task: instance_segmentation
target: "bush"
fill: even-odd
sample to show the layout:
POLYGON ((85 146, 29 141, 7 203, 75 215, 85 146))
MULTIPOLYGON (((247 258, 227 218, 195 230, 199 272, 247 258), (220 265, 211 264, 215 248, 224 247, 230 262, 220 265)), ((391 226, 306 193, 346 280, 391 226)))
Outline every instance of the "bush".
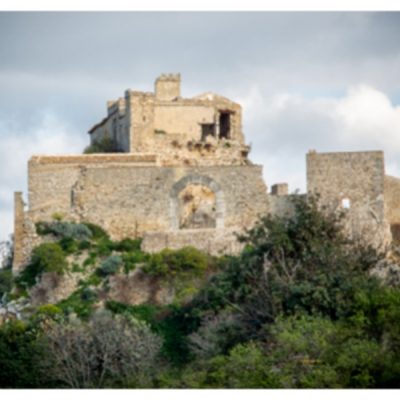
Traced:
POLYGON ((79 242, 78 247, 79 250, 87 250, 91 248, 91 244, 90 241, 86 240, 82 240, 84 241, 79 242))
POLYGON ((90 230, 92 234, 91 237, 95 240, 97 240, 102 238, 109 239, 109 235, 108 234, 104 229, 97 225, 89 222, 83 222, 82 225, 84 225, 90 230))
POLYGON ((64 237, 58 242, 65 253, 66 254, 71 254, 75 253, 78 249, 79 244, 78 243, 76 240, 70 237, 64 237))
POLYGON ((21 321, 16 320, 10 321, 0 326, 0 386, 2 389, 9 388, 34 388, 43 387, 44 382, 41 379, 41 375, 38 367, 39 361, 46 355, 38 344, 38 330, 31 326, 21 321))
POLYGON ((38 307, 35 313, 31 316, 29 321, 33 327, 37 327, 40 329, 45 329, 54 321, 63 321, 63 314, 62 309, 53 304, 46 304, 38 307))
POLYGON ((177 250, 164 249, 159 253, 152 254, 147 264, 143 267, 143 271, 152 276, 161 277, 169 277, 189 275, 201 275, 207 268, 209 259, 206 254, 195 248, 190 246, 177 250))
POLYGON ((92 235, 91 230, 84 224, 78 224, 70 222, 56 221, 51 222, 40 222, 36 224, 36 229, 38 234, 41 235, 53 234, 57 238, 62 239, 67 238, 79 240, 88 240, 92 235))
POLYGON ((330 214, 319 208, 316 200, 312 198, 295 198, 295 216, 280 218, 269 216, 261 219, 241 240, 248 244, 240 256, 228 259, 226 266, 197 297, 196 302, 207 307, 211 305, 217 309, 233 304, 240 308, 243 321, 248 323, 249 330, 254 334, 266 323, 272 323, 279 314, 293 314, 300 310, 313 314, 317 313, 337 320, 350 312, 357 290, 372 288, 378 284, 377 280, 368 273, 376 264, 380 257, 373 249, 352 244, 342 233, 339 216, 330 214))
POLYGON ((30 263, 20 274, 17 279, 17 281, 20 285, 29 287, 34 285, 38 277, 40 277, 43 273, 52 272, 59 274, 63 274, 68 265, 65 255, 61 247, 58 243, 43 243, 33 249, 30 263))
POLYGON ((136 268, 136 264, 145 262, 149 259, 149 255, 140 251, 134 251, 136 252, 131 252, 123 253, 122 256, 121 255, 124 265, 124 269, 125 273, 128 273, 136 268))
POLYGON ((141 247, 142 239, 134 239, 126 238, 114 244, 114 249, 115 251, 124 252, 133 252, 140 251, 141 247))
POLYGON ((114 249, 114 242, 113 242, 108 238, 99 238, 95 251, 96 251, 98 255, 102 257, 111 255, 114 249))
POLYGON ((48 369, 48 373, 54 381, 62 382, 63 386, 74 388, 98 388, 107 387, 148 386, 152 375, 157 366, 156 361, 161 344, 161 340, 144 324, 126 315, 119 315, 113 316, 110 312, 104 311, 95 314, 88 322, 76 321, 54 325, 46 334, 45 343, 47 350, 47 358, 44 363, 53 367, 48 369))
POLYGON ((111 275, 117 273, 120 268, 122 264, 122 259, 120 256, 116 255, 112 255, 102 262, 98 269, 97 270, 98 274, 105 277, 106 276, 111 275))
POLYGON ((87 291, 88 287, 84 287, 77 290, 73 293, 66 299, 65 299, 56 304, 65 314, 75 313, 79 317, 83 319, 89 318, 93 311, 93 305, 97 299, 97 296, 94 292, 93 295, 87 291))
POLYGON ((97 299, 97 293, 92 289, 88 287, 86 287, 82 289, 81 297, 83 301, 92 302, 96 301, 97 299))
POLYGON ((250 343, 244 344, 240 344, 233 348, 226 356, 220 355, 213 358, 192 364, 187 367, 182 371, 182 375, 177 379, 168 380, 164 383, 163 387, 196 388, 275 388, 279 386, 275 376, 269 367, 267 358, 264 356, 262 348, 257 343, 250 343))
POLYGON ((107 136, 97 141, 95 141, 84 149, 84 154, 103 153, 108 153, 117 152, 117 148, 113 141, 107 136))
POLYGON ((13 277, 11 269, 0 269, 0 299, 5 293, 9 293, 11 291, 13 282, 13 277))
POLYGON ((227 354, 228 350, 238 343, 247 339, 243 334, 241 327, 240 320, 236 315, 228 311, 223 311, 216 315, 208 315, 203 318, 200 328, 195 332, 189 335, 189 345, 191 352, 199 358, 208 358, 223 354, 227 354))

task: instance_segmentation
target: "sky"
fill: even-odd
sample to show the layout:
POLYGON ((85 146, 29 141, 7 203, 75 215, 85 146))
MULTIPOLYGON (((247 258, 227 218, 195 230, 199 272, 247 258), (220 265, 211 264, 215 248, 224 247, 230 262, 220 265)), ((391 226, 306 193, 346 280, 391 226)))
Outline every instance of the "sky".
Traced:
POLYGON ((6 240, 13 228, 13 192, 22 191, 27 202, 27 161, 32 154, 65 154, 80 153, 89 142, 88 129, 106 115, 106 100, 119 98, 127 88, 152 92, 155 78, 162 73, 181 73, 183 97, 191 97, 209 90, 241 103, 243 110, 243 128, 247 141, 253 147, 249 158, 255 163, 263 165, 263 172, 268 188, 276 182, 289 182, 289 192, 306 190, 305 154, 312 149, 322 152, 334 151, 384 150, 387 174, 400 176, 400 12, 76 12, 0 12, 0 240, 6 240))

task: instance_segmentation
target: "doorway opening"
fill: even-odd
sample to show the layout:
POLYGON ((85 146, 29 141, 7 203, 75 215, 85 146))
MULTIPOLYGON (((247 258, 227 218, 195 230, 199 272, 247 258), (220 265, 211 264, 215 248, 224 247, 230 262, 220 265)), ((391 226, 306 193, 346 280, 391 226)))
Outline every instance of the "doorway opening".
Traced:
POLYGON ((227 112, 221 112, 219 118, 219 122, 220 132, 219 137, 221 138, 230 139, 231 133, 231 113, 227 112))

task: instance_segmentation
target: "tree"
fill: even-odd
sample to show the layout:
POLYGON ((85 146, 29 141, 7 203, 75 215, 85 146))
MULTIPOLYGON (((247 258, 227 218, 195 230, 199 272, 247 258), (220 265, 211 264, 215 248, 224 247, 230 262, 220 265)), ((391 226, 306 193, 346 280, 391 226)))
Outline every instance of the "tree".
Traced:
POLYGON ((377 278, 371 276, 370 272, 381 256, 372 248, 353 243, 342 233, 341 217, 320 207, 316 198, 310 197, 297 197, 293 199, 295 211, 293 215, 281 218, 268 216, 264 217, 240 239, 245 243, 246 247, 239 257, 229 258, 223 271, 216 275, 193 302, 193 308, 212 309, 217 312, 228 307, 236 311, 247 331, 245 337, 256 339, 264 324, 274 322, 279 315, 291 315, 301 311, 312 315, 319 314, 335 320, 351 313, 355 295, 358 290, 369 290, 379 285, 377 278))
POLYGON ((89 322, 84 322, 77 319, 69 322, 55 324, 46 333, 45 341, 48 351, 48 357, 42 367, 52 374, 52 379, 72 388, 98 388, 110 386, 145 385, 150 379, 152 369, 161 346, 161 340, 145 324, 125 315, 113 315, 106 310, 95 314, 89 322))

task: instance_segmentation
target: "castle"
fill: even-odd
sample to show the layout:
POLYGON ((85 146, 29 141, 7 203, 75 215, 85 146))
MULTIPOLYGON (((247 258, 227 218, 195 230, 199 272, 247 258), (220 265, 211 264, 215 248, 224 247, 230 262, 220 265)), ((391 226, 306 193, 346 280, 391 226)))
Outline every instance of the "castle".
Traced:
MULTIPOLYGON (((269 194, 262 177, 262 166, 252 164, 248 157, 250 149, 246 144, 242 129, 241 106, 226 98, 210 92, 188 99, 181 96, 180 75, 160 75, 156 81, 154 93, 127 90, 122 98, 107 102, 107 116, 89 130, 92 146, 106 141, 112 144, 113 153, 54 156, 32 156, 28 166, 28 209, 23 202, 22 192, 15 193, 14 274, 22 270, 28 261, 31 249, 41 241, 35 230, 35 222, 52 220, 55 214, 72 221, 87 221, 100 225, 115 239, 127 237, 142 237, 144 250, 152 252, 166 247, 177 248, 187 245, 193 245, 212 254, 237 253, 241 249, 235 234, 251 227, 260 216, 265 214, 282 215, 293 210, 287 183, 273 184, 269 194)), ((400 237, 400 209, 397 204, 400 191, 400 180, 385 175, 384 156, 381 151, 344 153, 318 153, 311 150, 307 156, 307 189, 309 193, 319 193, 321 202, 332 210, 343 210, 346 214, 346 228, 353 237, 366 239, 375 246, 383 246, 400 237)))

